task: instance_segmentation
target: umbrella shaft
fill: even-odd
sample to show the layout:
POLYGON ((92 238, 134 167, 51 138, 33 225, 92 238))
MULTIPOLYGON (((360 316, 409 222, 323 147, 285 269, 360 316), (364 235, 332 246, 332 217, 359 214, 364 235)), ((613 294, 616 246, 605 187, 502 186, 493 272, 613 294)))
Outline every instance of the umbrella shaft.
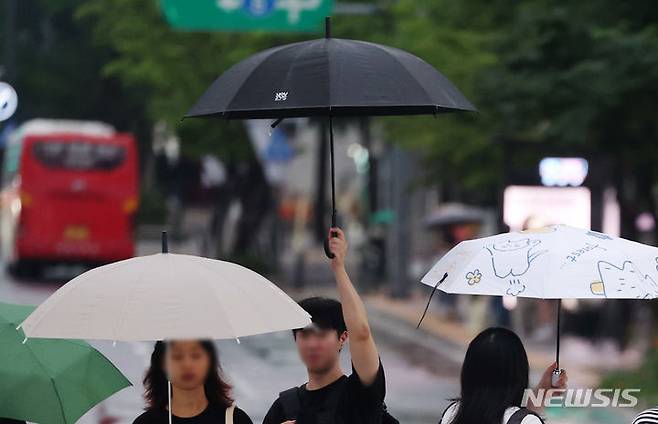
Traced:
POLYGON ((337 224, 336 219, 336 205, 335 182, 335 175, 334 152, 334 142, 333 123, 333 119, 330 113, 329 118, 330 147, 330 155, 331 177, 331 182, 332 204, 332 227, 336 227, 337 224))
POLYGON ((557 299, 557 313, 556 342, 556 361, 557 367, 556 367, 559 371, 560 367, 559 361, 560 341, 560 330, 561 308, 561 299, 557 299))

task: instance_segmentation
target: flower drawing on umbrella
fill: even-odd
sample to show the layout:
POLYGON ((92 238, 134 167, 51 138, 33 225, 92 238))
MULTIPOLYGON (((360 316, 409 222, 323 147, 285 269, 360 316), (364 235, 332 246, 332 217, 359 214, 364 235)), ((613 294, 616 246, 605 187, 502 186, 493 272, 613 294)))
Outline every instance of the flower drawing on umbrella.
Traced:
POLYGON ((598 268, 600 281, 595 282, 590 285, 592 293, 609 297, 623 297, 624 293, 629 295, 624 297, 643 299, 649 299, 658 297, 658 286, 654 280, 640 271, 632 261, 625 261, 620 267, 606 261, 598 261, 598 268))
POLYGON ((493 270, 495 275, 500 278, 505 278, 511 276, 517 277, 526 273, 529 269, 532 262, 546 251, 534 251, 534 249, 541 244, 541 240, 532 240, 528 238, 514 240, 508 239, 504 242, 500 242, 485 247, 489 252, 491 256, 493 270))
POLYGON ((473 285, 477 284, 481 281, 482 275, 478 268, 473 271, 469 272, 466 274, 466 278, 468 285, 473 285))

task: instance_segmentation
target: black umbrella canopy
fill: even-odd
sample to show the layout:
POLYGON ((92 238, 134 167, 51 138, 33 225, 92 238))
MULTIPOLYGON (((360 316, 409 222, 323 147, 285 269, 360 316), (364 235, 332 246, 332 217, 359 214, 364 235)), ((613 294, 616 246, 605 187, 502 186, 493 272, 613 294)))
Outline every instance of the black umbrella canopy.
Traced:
MULTIPOLYGON (((333 123, 332 118, 339 116, 369 116, 434 114, 461 111, 476 111, 473 106, 448 79, 427 62, 403 50, 363 41, 331 38, 330 18, 326 18, 326 38, 275 47, 256 54, 233 66, 213 82, 184 117, 215 117, 227 119, 257 119, 268 118, 277 120, 294 117, 327 116, 329 120, 332 206, 332 227, 337 226, 336 209, 333 123)), ((325 241, 325 251, 328 257, 333 257, 325 241)))
POLYGON ((454 111, 475 111, 474 107, 447 78, 425 61, 400 49, 363 41, 331 38, 328 30, 326 38, 300 42, 272 48, 256 54, 231 67, 212 84, 189 111, 185 117, 217 117, 230 119, 285 118, 289 117, 435 114, 454 111))

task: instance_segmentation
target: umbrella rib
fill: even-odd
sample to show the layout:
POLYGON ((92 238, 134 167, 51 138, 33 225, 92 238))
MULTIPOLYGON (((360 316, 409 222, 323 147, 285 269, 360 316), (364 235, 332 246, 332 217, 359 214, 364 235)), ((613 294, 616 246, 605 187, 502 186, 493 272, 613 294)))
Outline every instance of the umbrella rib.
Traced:
MULTIPOLYGON (((187 255, 180 255, 186 260, 192 263, 192 267, 198 275, 198 271, 196 269, 197 265, 200 268, 209 269, 209 271, 213 271, 206 266, 205 261, 201 261, 197 264, 198 261, 193 260, 187 255)), ((232 333, 236 337, 238 337, 237 332, 232 324, 230 316, 223 311, 222 312, 226 319, 226 321, 232 333)), ((206 279, 202 278, 200 279, 203 283, 210 291, 210 292, 214 294, 214 290, 208 283, 206 279)), ((217 295, 217 299, 221 302, 222 300, 217 295)))
MULTIPOLYGON (((291 61, 287 71, 286 70, 286 75, 284 81, 288 82, 291 71, 291 70, 294 64, 302 53, 303 53, 308 49, 310 48, 312 44, 308 42, 308 44, 298 51, 295 55, 293 60, 291 61)), ((327 70, 329 71, 329 65, 327 65, 327 70)), ((331 104, 329 101, 329 105, 331 104)), ((329 72, 328 73, 329 76, 329 72)))
MULTIPOLYGON (((246 76, 240 85, 236 90, 235 93, 227 103, 225 107, 223 112, 218 112, 223 115, 226 114, 230 114, 233 108, 231 106, 233 102, 238 94, 247 83, 247 82, 251 80, 256 69, 257 69, 266 61, 272 57, 274 53, 277 53, 288 48, 299 47, 296 45, 300 43, 296 43, 288 45, 280 46, 282 48, 275 48, 268 54, 263 56, 262 60, 256 65, 252 67, 252 71, 246 76)), ((289 68, 286 75, 286 82, 290 72, 290 68, 289 68)), ((295 55, 295 60, 301 52, 295 55)))
MULTIPOLYGON (((37 328, 41 322, 49 312, 57 306, 57 300, 63 297, 67 294, 77 289, 80 284, 80 280, 74 281, 75 279, 65 284, 65 285, 53 293, 45 302, 40 305, 21 322, 21 326, 33 313, 38 311, 39 315, 34 323, 32 323, 31 328, 37 328)), ((110 271, 106 269, 99 269, 97 268, 87 272, 95 272, 102 274, 110 271)), ((125 261, 135 260, 132 258, 125 261)), ((80 277, 79 275, 76 279, 80 277)))
MULTIPOLYGON (((422 91, 428 99, 428 103, 437 106, 442 107, 451 107, 453 106, 439 105, 435 104, 431 97, 423 85, 422 85, 417 81, 416 77, 403 62, 400 61, 386 46, 369 43, 369 44, 377 46, 381 50, 385 52, 389 56, 410 75, 413 77, 412 80, 422 91)), ((437 85, 444 95, 455 105, 459 104, 441 85, 437 85)), ((419 58, 417 58, 426 64, 431 67, 432 65, 419 58)))
POLYGON ((42 369, 44 373, 49 379, 57 397, 60 408, 61 415, 64 423, 66 423, 66 415, 63 407, 63 403, 59 393, 55 382, 52 376, 41 362, 28 343, 25 344, 26 349, 30 354, 38 366, 42 369))
MULTIPOLYGON (((259 306, 253 303, 255 302, 251 302, 252 298, 249 294, 245 292, 239 284, 235 284, 237 285, 233 285, 239 292, 243 294, 245 299, 249 299, 250 303, 254 306, 253 310, 258 312, 257 313, 261 318, 261 322, 267 324, 267 317, 262 316, 262 308, 256 307, 259 306)), ((268 279, 257 273, 256 274, 259 278, 269 284, 273 284, 268 279)), ((255 272, 246 268, 241 265, 230 262, 232 265, 244 268, 252 272, 255 272)), ((212 270, 203 262, 202 266, 210 271, 212 270)), ((230 329, 233 329, 233 333, 237 334, 232 325, 230 329)), ((207 281, 205 284, 208 285, 207 281)), ((228 319, 230 319, 227 314, 228 319)), ((243 335, 243 337, 247 335, 243 335)))
POLYGON ((105 359, 119 374, 123 376, 125 380, 129 383, 130 386, 134 386, 132 383, 114 363, 106 356, 100 351, 90 344, 82 340, 62 339, 58 339, 57 341, 62 343, 66 343, 73 344, 77 346, 82 346, 82 347, 90 349, 92 353, 97 353, 100 357, 105 359))
POLYGON ((137 288, 139 282, 146 272, 146 267, 143 267, 139 275, 139 278, 135 279, 130 291, 130 296, 124 299, 121 306, 121 313, 119 317, 119 321, 118 325, 114 328, 113 335, 115 341, 116 339, 116 335, 120 334, 125 322, 125 312, 127 308, 126 304, 127 304, 130 299, 132 299, 132 295, 137 288))
POLYGON ((63 402, 61 398, 56 384, 53 378, 51 377, 50 376, 50 380, 54 390, 57 397, 60 408, 60 410, 64 422, 67 423, 66 416, 66 414, 63 406, 63 402))
MULTIPOLYGON (((460 269, 452 273, 455 274, 459 272, 463 274, 464 271, 467 272, 471 271, 472 266, 471 265, 475 263, 479 256, 481 255, 484 248, 480 248, 478 253, 474 254, 472 258, 460 269)), ((450 291, 442 289, 444 288, 439 286, 439 290, 441 290, 445 292, 446 293, 451 293, 450 291)), ((499 296, 503 296, 506 294, 504 293, 499 296)), ((487 258, 488 261, 490 261, 490 258, 487 258)), ((459 243, 465 243, 466 241, 459 243)), ((453 294, 457 294, 459 293, 455 293, 453 294)), ((451 281, 453 281, 452 278, 451 281)))

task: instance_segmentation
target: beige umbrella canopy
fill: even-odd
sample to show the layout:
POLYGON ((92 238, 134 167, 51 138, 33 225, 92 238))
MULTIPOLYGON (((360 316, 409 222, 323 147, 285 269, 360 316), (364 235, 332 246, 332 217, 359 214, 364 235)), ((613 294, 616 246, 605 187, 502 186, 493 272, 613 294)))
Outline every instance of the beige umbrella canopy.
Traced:
POLYGON ((234 263, 183 254, 159 253, 153 255, 133 258, 92 269, 69 281, 38 307, 21 325, 27 337, 70 338, 98 340, 132 341, 187 339, 227 339, 304 327, 310 323, 310 316, 277 286, 257 273, 234 263))

